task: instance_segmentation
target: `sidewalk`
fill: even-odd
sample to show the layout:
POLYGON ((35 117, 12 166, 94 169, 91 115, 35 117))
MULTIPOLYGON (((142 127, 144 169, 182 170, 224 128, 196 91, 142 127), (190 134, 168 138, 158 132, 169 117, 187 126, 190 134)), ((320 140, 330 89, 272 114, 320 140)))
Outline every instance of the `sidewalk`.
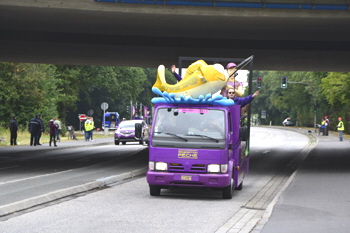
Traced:
POLYGON ((73 140, 57 142, 57 147, 52 146, 50 147, 48 143, 45 143, 40 146, 21 145, 13 146, 8 146, 0 147, 0 154, 5 153, 16 153, 22 151, 38 150, 38 151, 54 149, 70 148, 88 146, 105 145, 114 144, 114 139, 112 135, 111 137, 103 138, 95 138, 94 141, 86 141, 82 139, 78 140, 73 140))

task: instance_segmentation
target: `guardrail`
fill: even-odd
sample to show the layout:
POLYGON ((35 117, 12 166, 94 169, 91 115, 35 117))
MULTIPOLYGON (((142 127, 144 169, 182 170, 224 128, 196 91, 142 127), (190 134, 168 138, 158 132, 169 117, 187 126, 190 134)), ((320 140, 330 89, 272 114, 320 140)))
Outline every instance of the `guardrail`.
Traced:
POLYGON ((198 0, 161 0, 93 0, 96 2, 124 3, 135 4, 145 4, 168 5, 196 6, 222 7, 245 8, 251 8, 274 9, 290 9, 313 10, 350 10, 350 4, 344 4, 344 1, 340 1, 334 0, 331 5, 330 3, 324 4, 323 1, 318 1, 321 3, 316 3, 317 0, 312 3, 306 1, 304 2, 300 1, 296 3, 290 3, 278 2, 270 1, 272 2, 264 1, 253 1, 255 0, 247 1, 232 1, 198 0))

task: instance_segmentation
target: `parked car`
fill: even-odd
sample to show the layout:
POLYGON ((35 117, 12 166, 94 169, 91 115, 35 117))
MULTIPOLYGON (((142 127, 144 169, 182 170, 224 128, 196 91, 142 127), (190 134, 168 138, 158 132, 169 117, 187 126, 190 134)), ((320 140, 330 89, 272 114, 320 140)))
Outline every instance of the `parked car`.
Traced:
POLYGON ((286 118, 282 123, 283 126, 294 126, 294 122, 291 121, 290 118, 286 118))
POLYGON ((117 128, 116 127, 114 138, 115 145, 119 145, 120 141, 124 146, 127 142, 133 142, 138 141, 140 145, 141 144, 148 143, 149 128, 145 121, 143 120, 126 120, 121 122, 117 128))

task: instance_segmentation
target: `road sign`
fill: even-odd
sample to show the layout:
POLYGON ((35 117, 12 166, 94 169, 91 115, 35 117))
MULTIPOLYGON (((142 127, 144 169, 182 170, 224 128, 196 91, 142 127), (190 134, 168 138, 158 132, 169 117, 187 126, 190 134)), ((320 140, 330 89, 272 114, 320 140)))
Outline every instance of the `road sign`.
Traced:
POLYGON ((88 110, 87 114, 88 116, 92 116, 94 112, 91 108, 90 110, 88 110))
POLYGON ((107 110, 109 106, 108 103, 104 102, 101 104, 101 109, 105 111, 106 110, 107 110))
POLYGON ((79 119, 81 122, 87 119, 87 118, 85 114, 79 114, 79 119))

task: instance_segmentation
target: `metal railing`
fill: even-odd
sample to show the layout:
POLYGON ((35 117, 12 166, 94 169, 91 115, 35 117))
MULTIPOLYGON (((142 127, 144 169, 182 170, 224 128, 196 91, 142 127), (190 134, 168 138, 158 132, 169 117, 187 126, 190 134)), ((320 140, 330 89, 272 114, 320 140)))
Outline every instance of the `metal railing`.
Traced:
POLYGON ((168 5, 197 6, 216 7, 250 8, 273 9, 290 9, 313 10, 350 10, 350 0, 335 0, 331 1, 319 0, 290 0, 292 1, 284 0, 278 0, 280 1, 272 0, 245 0, 237 1, 223 0, 219 1, 213 0, 93 0, 96 2, 126 3, 131 4, 145 4, 168 5))

